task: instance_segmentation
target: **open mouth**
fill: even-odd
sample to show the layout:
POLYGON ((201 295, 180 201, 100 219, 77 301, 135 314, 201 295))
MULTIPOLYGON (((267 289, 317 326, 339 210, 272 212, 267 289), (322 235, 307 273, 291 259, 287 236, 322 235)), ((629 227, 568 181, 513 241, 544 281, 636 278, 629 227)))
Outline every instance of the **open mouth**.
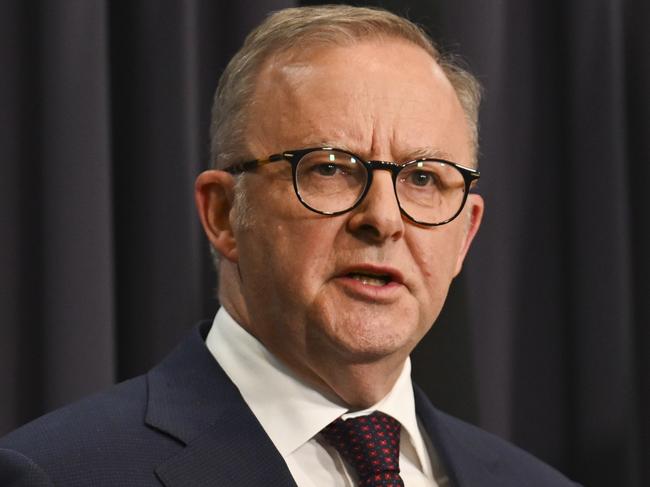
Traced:
POLYGON ((357 280, 366 285, 374 286, 379 287, 384 286, 388 284, 394 280, 391 277, 391 276, 383 274, 377 274, 361 272, 355 272, 347 274, 347 277, 357 280))

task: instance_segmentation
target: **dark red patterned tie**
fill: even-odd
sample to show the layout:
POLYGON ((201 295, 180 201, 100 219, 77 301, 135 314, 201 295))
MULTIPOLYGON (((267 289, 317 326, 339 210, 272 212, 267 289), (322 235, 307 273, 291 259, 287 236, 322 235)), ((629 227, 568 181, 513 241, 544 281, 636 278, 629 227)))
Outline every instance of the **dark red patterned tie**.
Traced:
POLYGON ((359 478, 358 487, 390 486, 397 487, 403 487, 404 483, 399 474, 399 447, 401 426, 399 422, 390 416, 380 412, 376 411, 369 415, 357 417, 346 420, 339 418, 324 428, 321 432, 323 436, 341 455, 344 460, 355 469, 359 478))

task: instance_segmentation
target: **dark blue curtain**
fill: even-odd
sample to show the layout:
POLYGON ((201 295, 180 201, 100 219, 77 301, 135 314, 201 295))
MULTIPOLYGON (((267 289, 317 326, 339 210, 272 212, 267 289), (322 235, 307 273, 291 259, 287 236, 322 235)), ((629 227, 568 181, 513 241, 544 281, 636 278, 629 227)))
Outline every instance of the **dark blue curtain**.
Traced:
MULTIPOLYGON (((481 191, 487 202, 485 222, 462 274, 454 284, 444 313, 414 355, 414 377, 440 407, 513 441, 585 484, 593 487, 615 485, 638 487, 650 484, 650 262, 650 208, 644 187, 650 179, 650 34, 650 4, 642 0, 500 0, 355 2, 383 6, 423 24, 444 47, 460 53, 487 87, 481 125, 481 191)), ((111 2, 103 0, 7 1, 0 3, 0 162, 0 290, 0 434, 36 416, 110 384, 143 372, 161 358, 199 318, 210 318, 216 310, 215 276, 193 207, 193 178, 207 163, 210 100, 220 71, 246 35, 270 10, 295 5, 296 1, 264 0, 237 2, 200 0, 111 2)))

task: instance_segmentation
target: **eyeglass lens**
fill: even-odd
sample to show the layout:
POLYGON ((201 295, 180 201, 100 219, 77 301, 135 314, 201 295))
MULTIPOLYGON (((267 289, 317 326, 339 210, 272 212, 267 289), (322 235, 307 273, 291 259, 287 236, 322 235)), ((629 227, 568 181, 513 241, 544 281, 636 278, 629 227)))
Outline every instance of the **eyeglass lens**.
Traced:
MULTIPOLYGON (((304 203, 316 211, 324 213, 336 213, 345 211, 353 207, 364 193, 368 180, 368 169, 358 158, 344 152, 335 150, 319 150, 307 153, 299 161, 296 168, 296 186, 300 197, 304 203)), ((438 161, 418 161, 404 165, 398 174, 395 183, 397 198, 402 210, 416 221, 429 224, 441 223, 453 217, 460 209, 464 199, 465 183, 463 176, 454 166, 438 161)))

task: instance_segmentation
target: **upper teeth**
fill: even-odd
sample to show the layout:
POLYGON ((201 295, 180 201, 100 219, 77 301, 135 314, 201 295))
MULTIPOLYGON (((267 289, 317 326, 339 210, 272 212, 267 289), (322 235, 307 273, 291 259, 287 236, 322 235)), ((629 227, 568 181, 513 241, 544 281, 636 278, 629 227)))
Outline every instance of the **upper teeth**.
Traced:
POLYGON ((350 277, 363 283, 363 284, 375 286, 382 286, 386 284, 389 280, 389 278, 385 276, 374 276, 363 274, 354 273, 349 275, 350 277))

